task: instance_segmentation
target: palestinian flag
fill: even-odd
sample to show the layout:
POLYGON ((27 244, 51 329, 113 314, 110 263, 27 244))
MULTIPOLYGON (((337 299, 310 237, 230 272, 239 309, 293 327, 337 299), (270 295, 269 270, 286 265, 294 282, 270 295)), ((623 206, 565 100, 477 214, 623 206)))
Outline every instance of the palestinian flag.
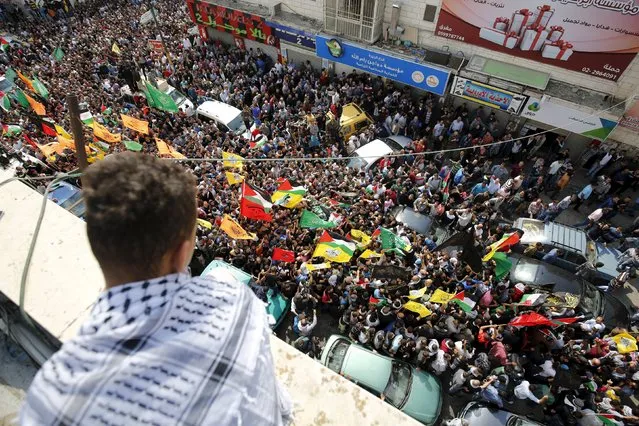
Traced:
POLYGON ((338 234, 332 233, 325 230, 320 238, 315 250, 313 253, 313 257, 322 257, 330 261, 341 263, 349 262, 351 259, 356 248, 355 244, 346 240, 346 239, 338 234))
POLYGON ((253 187, 244 181, 242 184, 242 194, 240 202, 240 214, 245 217, 257 220, 272 221, 272 215, 269 213, 273 204, 268 201, 268 196, 264 192, 253 187))
POLYGON ((20 134, 23 130, 21 126, 17 125, 2 125, 2 135, 5 136, 3 135, 11 136, 20 134))
POLYGON ((520 232, 515 232, 504 235, 501 239, 494 243, 489 246, 490 251, 482 258, 482 262, 486 262, 492 258, 498 251, 503 252, 508 251, 511 247, 519 242, 521 237, 520 232))
POLYGON ((282 249, 278 248, 274 248, 271 256, 272 260, 286 262, 290 263, 295 262, 295 253, 292 251, 282 249))
POLYGON ((0 106, 3 110, 8 112, 11 106, 11 103, 9 98, 8 95, 1 91, 0 92, 0 106))
POLYGON ((460 306, 463 311, 468 313, 472 311, 476 304, 477 303, 467 297, 465 297, 465 293, 466 292, 462 291, 461 292, 455 295, 450 301, 455 303, 460 306))
POLYGON ((85 111, 81 113, 80 114, 80 119, 82 123, 89 127, 93 127, 94 121, 94 119, 91 112, 89 111, 85 111))
POLYGON ((331 207, 335 207, 346 208, 351 207, 351 205, 346 203, 344 203, 334 199, 329 199, 328 202, 330 206, 331 207))
POLYGON ((2 51, 6 51, 9 46, 9 41, 2 37, 0 37, 0 48, 2 51))
POLYGON ((539 306, 543 304, 547 297, 547 295, 545 294, 524 294, 520 300, 520 304, 526 306, 539 306))
POLYGON ((284 179, 275 192, 271 197, 273 204, 282 206, 288 208, 293 208, 299 204, 304 198, 307 192, 306 188, 302 186, 293 187, 288 180, 284 179))
POLYGON ((620 426, 624 424, 619 422, 614 419, 615 416, 613 414, 603 413, 596 413, 597 418, 602 422, 603 426, 620 426))

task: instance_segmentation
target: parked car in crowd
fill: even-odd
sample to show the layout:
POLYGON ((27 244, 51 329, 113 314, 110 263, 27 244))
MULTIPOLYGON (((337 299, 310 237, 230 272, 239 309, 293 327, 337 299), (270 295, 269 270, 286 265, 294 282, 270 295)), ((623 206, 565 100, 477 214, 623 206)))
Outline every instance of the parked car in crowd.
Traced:
POLYGON ((607 285, 610 280, 618 275, 616 268, 621 254, 619 250, 607 247, 590 239, 585 231, 581 229, 553 222, 544 223, 544 221, 526 218, 519 218, 514 222, 513 226, 524 231, 519 245, 513 248, 514 251, 522 253, 529 244, 541 243, 544 249, 543 253, 537 253, 536 257, 540 259, 546 253, 555 248, 561 250, 561 255, 552 261, 554 265, 573 273, 577 271, 578 266, 588 261, 598 266, 597 270, 586 275, 587 280, 596 285, 607 285))
POLYGON ((437 420, 441 411, 442 401, 441 386, 439 380, 429 372, 418 370, 410 364, 384 356, 352 342, 346 337, 338 335, 332 335, 328 340, 321 355, 322 364, 397 408, 408 415, 427 425, 433 425, 437 420))
POLYGON ((559 267, 521 254, 511 253, 509 257, 513 264, 509 274, 511 282, 517 283, 521 282, 532 287, 536 287, 543 291, 555 293, 562 292, 574 295, 578 300, 575 306, 579 312, 585 315, 590 315, 594 317, 602 316, 608 329, 617 326, 627 328, 630 320, 630 312, 624 303, 610 293, 604 292, 591 283, 580 277, 559 267))

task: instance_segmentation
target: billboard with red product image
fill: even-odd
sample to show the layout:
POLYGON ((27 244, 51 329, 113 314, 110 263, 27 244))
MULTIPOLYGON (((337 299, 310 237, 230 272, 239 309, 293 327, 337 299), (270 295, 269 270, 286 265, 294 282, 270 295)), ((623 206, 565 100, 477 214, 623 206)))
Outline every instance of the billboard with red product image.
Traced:
POLYGON ((476 45, 493 50, 591 75, 616 82, 639 51, 639 0, 543 0, 536 2, 529 0, 442 0, 442 6, 437 23, 436 35, 476 45))

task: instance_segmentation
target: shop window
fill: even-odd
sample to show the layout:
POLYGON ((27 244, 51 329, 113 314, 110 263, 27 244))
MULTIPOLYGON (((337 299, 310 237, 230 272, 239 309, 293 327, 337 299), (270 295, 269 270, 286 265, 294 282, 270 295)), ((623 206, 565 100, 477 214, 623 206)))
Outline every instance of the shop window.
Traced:
POLYGON ((423 20, 429 22, 434 22, 437 10, 437 6, 433 5, 426 5, 423 20))

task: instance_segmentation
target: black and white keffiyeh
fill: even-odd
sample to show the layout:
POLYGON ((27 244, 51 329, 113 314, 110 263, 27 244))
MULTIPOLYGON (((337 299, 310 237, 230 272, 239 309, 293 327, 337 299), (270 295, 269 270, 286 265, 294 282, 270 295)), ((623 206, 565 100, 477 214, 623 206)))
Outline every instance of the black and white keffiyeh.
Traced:
POLYGON ((126 425, 139 424, 156 426, 213 424, 220 425, 280 425, 289 422, 291 405, 285 390, 277 384, 269 342, 269 329, 264 306, 246 286, 226 276, 212 278, 192 277, 186 274, 174 274, 151 280, 122 285, 103 292, 94 306, 88 320, 82 326, 78 336, 66 342, 58 352, 44 364, 33 381, 20 416, 20 423, 24 425, 126 425))

